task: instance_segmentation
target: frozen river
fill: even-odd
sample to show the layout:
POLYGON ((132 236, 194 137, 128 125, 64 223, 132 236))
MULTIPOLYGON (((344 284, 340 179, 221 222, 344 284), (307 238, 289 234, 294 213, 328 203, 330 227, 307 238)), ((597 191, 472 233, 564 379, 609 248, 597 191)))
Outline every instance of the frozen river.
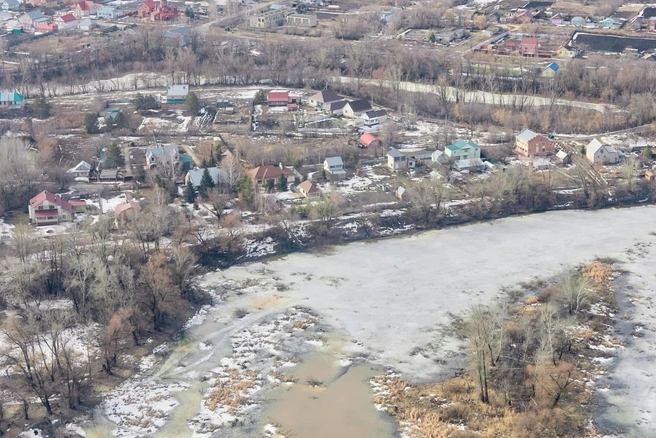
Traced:
MULTIPOLYGON (((239 293, 211 309, 204 323, 191 330, 190 335, 196 341, 210 341, 211 349, 194 346, 174 355, 152 379, 187 379, 192 391, 199 391, 193 382, 206 373, 230 351, 229 336, 262 319, 295 306, 311 309, 325 325, 340 334, 339 347, 330 352, 338 358, 360 358, 373 365, 394 368, 411 380, 418 381, 448 376, 458 364, 460 344, 442 335, 442 328, 450 322, 449 313, 458 313, 479 302, 490 302, 504 287, 559 274, 564 267, 577 265, 601 257, 612 257, 623 262, 623 268, 636 271, 631 280, 647 307, 656 293, 655 256, 649 249, 656 240, 656 207, 643 207, 585 212, 565 211, 510 218, 401 237, 335 247, 316 254, 295 254, 261 263, 239 266, 204 276, 201 283, 206 287, 241 288, 239 293), (233 319, 234 309, 247 309, 247 318, 233 319), (185 362, 184 372, 178 365, 185 362)), ((655 371, 651 343, 655 317, 644 307, 648 336, 634 339, 644 353, 638 357, 632 352, 631 342, 618 360, 619 373, 615 377, 601 413, 609 426, 621 425, 635 432, 630 436, 656 436, 654 423, 656 394, 647 383, 655 371), (635 366, 643 367, 645 381, 640 394, 641 402, 626 403, 635 388, 628 372, 635 366)), ((191 418, 197 408, 185 409, 186 416, 172 414, 170 418, 191 418)))

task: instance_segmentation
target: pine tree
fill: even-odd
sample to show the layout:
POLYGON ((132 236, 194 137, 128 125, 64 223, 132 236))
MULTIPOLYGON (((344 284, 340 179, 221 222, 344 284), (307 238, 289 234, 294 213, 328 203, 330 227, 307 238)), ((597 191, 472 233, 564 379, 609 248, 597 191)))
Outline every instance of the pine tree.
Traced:
POLYGON ((288 190, 288 181, 287 177, 283 174, 280 178, 278 182, 278 187, 279 191, 283 192, 288 190))
POLYGON ((192 182, 190 178, 186 184, 184 192, 184 197, 187 203, 192 204, 195 202, 196 197, 196 193, 192 182))
POLYGON ((214 188, 215 184, 209 172, 208 168, 205 168, 202 175, 199 188, 199 192, 204 199, 207 195, 208 189, 214 188))

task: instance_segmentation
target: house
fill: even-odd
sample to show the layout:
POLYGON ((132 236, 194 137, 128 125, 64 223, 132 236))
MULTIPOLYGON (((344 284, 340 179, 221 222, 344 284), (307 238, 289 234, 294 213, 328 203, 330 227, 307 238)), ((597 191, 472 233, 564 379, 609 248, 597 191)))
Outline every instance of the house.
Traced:
MULTIPOLYGON (((201 186, 201 182, 203 174, 205 169, 200 168, 196 168, 188 171, 185 177, 185 184, 192 183, 193 187, 197 189, 201 186)), ((209 174, 213 181, 215 186, 226 184, 228 179, 225 170, 217 167, 208 167, 207 169, 209 174)))
POLYGON ((287 106, 290 100, 289 91, 277 90, 272 90, 267 93, 267 102, 269 106, 287 106))
POLYGON ((556 62, 552 62, 546 66, 542 71, 541 76, 551 78, 555 77, 556 73, 559 71, 560 67, 556 62))
POLYGON ((108 121, 114 122, 121 111, 119 108, 114 107, 110 107, 106 109, 105 114, 105 120, 108 121))
POLYGON ((159 5, 153 0, 146 0, 137 7, 137 15, 141 18, 146 18, 152 21, 168 21, 176 18, 180 11, 175 7, 169 7, 166 0, 160 0, 159 5))
POLYGON ((97 175, 97 180, 100 181, 105 182, 116 181, 120 178, 119 177, 118 169, 108 168, 110 169, 102 169, 97 175))
POLYGON ((520 53, 524 56, 537 56, 539 46, 538 39, 534 37, 523 37, 520 42, 520 53))
POLYGON ((17 20, 9 20, 5 25, 5 29, 9 32, 16 33, 22 33, 24 26, 17 20))
POLYGON ((645 177, 648 181, 652 181, 656 180, 656 171, 652 169, 650 169, 645 172, 645 177))
POLYGON ((387 118, 387 111, 382 109, 378 110, 374 110, 368 111, 361 116, 364 121, 365 125, 369 126, 383 123, 387 118))
POLYGON ((378 139, 371 133, 365 133, 361 135, 358 141, 358 146, 362 148, 371 148, 382 147, 382 142, 378 139))
POLYGON ((590 142, 586 148, 586 156, 589 161, 594 164, 617 164, 621 159, 620 153, 613 147, 595 138, 590 142))
POLYGON ((321 91, 320 91, 309 97, 308 102, 309 105, 319 110, 328 109, 330 104, 334 102, 338 102, 343 101, 343 98, 331 90, 326 89, 321 91))
POLYGON ((533 20, 534 17, 532 12, 529 10, 524 10, 526 11, 521 11, 517 13, 514 17, 513 21, 516 23, 521 24, 530 24, 533 20))
POLYGON ((78 22, 76 18, 72 13, 68 13, 60 16, 55 17, 53 21, 57 25, 60 30, 64 30, 73 28, 77 28, 78 22))
POLYGON ((124 224, 135 214, 141 212, 141 206, 137 201, 131 200, 127 201, 126 201, 116 206, 114 211, 115 215, 115 225, 118 227, 123 224, 124 224))
POLYGON ((571 156, 566 152, 562 150, 561 150, 556 153, 556 157, 558 161, 559 162, 563 164, 570 164, 571 162, 571 156))
POLYGON ((152 169, 156 167, 157 163, 165 161, 172 161, 175 163, 179 162, 179 151, 178 146, 164 146, 158 145, 155 147, 146 149, 146 163, 148 169, 152 169))
POLYGON ((317 15, 312 14, 289 14, 286 18, 286 23, 290 25, 305 27, 316 27, 318 23, 317 15))
POLYGON ((34 10, 19 16, 18 20, 23 27, 29 29, 33 29, 37 24, 42 23, 47 23, 49 20, 49 18, 43 15, 43 13, 39 10, 34 10))
POLYGON ((415 167, 415 160, 407 156, 394 148, 390 148, 387 154, 387 159, 388 167, 395 172, 401 170, 407 170, 415 167))
POLYGON ((73 208, 69 202, 65 201, 59 196, 47 191, 43 191, 31 199, 30 199, 28 207, 30 223, 36 226, 55 225, 64 222, 68 222, 72 221, 74 214, 73 208))
POLYGON ((626 20, 622 18, 613 17, 609 17, 607 18, 602 20, 598 23, 600 27, 608 29, 619 29, 624 24, 626 20))
POLYGON ((74 214, 82 214, 87 213, 87 204, 85 200, 69 200, 68 203, 72 206, 74 214))
POLYGON ((66 172, 74 177, 89 177, 92 170, 92 165, 85 161, 81 161, 74 167, 66 172))
POLYGON ((89 31, 95 29, 97 26, 96 20, 94 20, 90 18, 86 18, 82 20, 79 23, 77 28, 83 31, 89 31))
POLYGON ((453 165, 454 170, 461 172, 467 171, 468 172, 481 171, 485 170, 486 166, 480 158, 473 158, 469 159, 464 159, 455 161, 453 165))
POLYGON ((401 150, 399 151, 408 157, 413 159, 417 162, 424 161, 428 161, 432 159, 432 152, 421 149, 417 150, 418 149, 410 149, 408 150, 401 150))
POLYGON ((545 137, 534 132, 529 129, 525 129, 520 133, 516 135, 515 141, 516 151, 524 156, 547 155, 555 153, 555 144, 545 137))
POLYGON ((337 178, 342 178, 346 177, 346 172, 344 169, 344 164, 342 159, 339 155, 335 157, 328 157, 324 160, 323 167, 326 173, 337 178))
POLYGON ((559 58, 569 58, 569 59, 577 57, 580 53, 578 50, 568 45, 566 45, 558 48, 556 52, 555 56, 559 58))
POLYGON ((327 112, 335 116, 341 116, 343 115, 343 111, 345 107, 348 102, 345 100, 341 100, 339 101, 333 102, 326 104, 326 108, 327 112))
POLYGON ((18 0, 4 0, 0 5, 1 9, 4 11, 16 11, 20 10, 21 4, 18 0))
POLYGON ((15 91, 10 91, 4 90, 0 92, 0 109, 11 110, 22 110, 25 106, 25 100, 22 94, 15 91))
POLYGON ((303 196, 307 198, 319 196, 321 193, 314 183, 308 180, 307 180, 297 185, 297 191, 303 196))
POLYGON ((350 118, 356 118, 373 109, 366 98, 353 101, 349 102, 344 106, 343 111, 343 116, 350 118))
POLYGON ((267 183, 272 180, 274 184, 277 184, 283 175, 287 178, 295 178, 296 176, 293 171, 279 164, 279 166, 269 165, 258 166, 247 173, 256 184, 263 184, 267 183))
POLYGON ((444 164, 445 164, 449 162, 449 158, 443 151, 435 150, 431 155, 431 160, 433 163, 444 164))
POLYGON ((137 15, 141 18, 145 18, 150 17, 150 14, 154 12, 157 8, 157 3, 153 0, 146 0, 140 4, 137 8, 137 15))
POLYGON ((532 159, 532 164, 534 169, 539 171, 543 170, 547 170, 552 169, 553 165, 549 159, 541 157, 537 157, 532 159))
POLYGON ((79 19, 93 15, 97 15, 97 8, 96 4, 89 0, 83 0, 73 4, 71 9, 74 16, 79 19))
POLYGON ((184 104, 186 100, 186 97, 189 92, 189 84, 174 84, 168 86, 165 94, 162 98, 162 104, 175 105, 184 104))
POLYGON ((476 158, 480 158, 481 152, 480 146, 473 142, 467 140, 459 139, 455 143, 446 146, 444 152, 447 157, 450 161, 462 160, 476 158))
POLYGON ((124 16, 125 12, 121 9, 117 7, 105 5, 103 5, 97 8, 97 17, 108 20, 114 20, 124 16))

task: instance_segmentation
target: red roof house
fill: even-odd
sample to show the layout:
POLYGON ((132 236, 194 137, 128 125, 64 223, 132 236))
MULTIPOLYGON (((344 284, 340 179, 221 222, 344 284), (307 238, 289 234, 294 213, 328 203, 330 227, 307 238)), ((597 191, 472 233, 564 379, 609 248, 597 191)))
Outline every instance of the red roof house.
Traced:
POLYGON ((267 92, 267 101, 270 106, 287 106, 290 100, 289 91, 274 90, 267 92))
POLYGON ((79 18, 97 14, 97 7, 93 1, 87 0, 83 0, 85 1, 80 1, 72 5, 72 12, 75 17, 79 18))
POLYGON ((28 206, 30 222, 36 226, 47 225, 54 225, 59 223, 72 221, 74 214, 73 206, 68 202, 64 200, 60 196, 47 191, 43 191, 31 199, 28 206))
POLYGON ((142 18, 148 18, 152 21, 167 21, 175 19, 180 11, 179 11, 177 7, 169 7, 166 0, 160 0, 159 5, 153 0, 146 0, 140 4, 137 9, 137 15, 142 18))
POLYGON ((374 134, 368 133, 364 133, 359 139, 359 145, 364 148, 375 147, 377 147, 382 146, 382 142, 373 135, 374 134))
POLYGON ((256 183, 260 184, 265 183, 270 180, 273 180, 276 184, 281 177, 283 174, 288 178, 295 178, 295 174, 292 170, 285 167, 281 165, 277 166, 271 165, 263 165, 253 169, 248 173, 252 180, 256 183))
POLYGON ((523 37, 520 43, 520 52, 525 56, 533 56, 537 55, 539 46, 538 39, 534 37, 523 37))
POLYGON ((56 31, 59 27, 55 24, 51 23, 38 23, 35 28, 35 31, 39 33, 44 33, 56 31))
POLYGON ((76 18, 71 12, 67 14, 61 16, 55 17, 53 21, 58 24, 65 24, 70 23, 76 20, 76 18))

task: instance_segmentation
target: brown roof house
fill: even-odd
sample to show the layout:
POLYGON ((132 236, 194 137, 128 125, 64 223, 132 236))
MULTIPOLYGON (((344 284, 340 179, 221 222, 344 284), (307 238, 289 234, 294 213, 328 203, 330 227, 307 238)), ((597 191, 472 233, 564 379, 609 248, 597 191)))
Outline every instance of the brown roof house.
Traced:
POLYGON ((248 172, 248 174, 255 184, 264 184, 273 179, 274 184, 279 182, 280 179, 283 174, 288 178, 295 178, 296 174, 290 169, 279 164, 279 166, 267 165, 259 166, 248 172))
POLYGON ((313 197, 320 196, 321 193, 315 184, 308 180, 307 180, 297 185, 297 191, 303 196, 307 198, 313 197))
POLYGON ((64 222, 69 222, 73 220, 74 214, 74 208, 70 203, 64 200, 60 196, 47 191, 43 191, 31 199, 28 206, 29 212, 30 223, 36 226, 55 225, 64 222))
POLYGON ((522 155, 526 156, 547 155, 554 154, 555 148, 555 143, 549 140, 545 137, 536 133, 529 129, 525 129, 521 133, 517 134, 515 140, 516 152, 522 155))
POLYGON ((382 146, 382 142, 376 137, 372 134, 370 133, 366 133, 362 135, 361 136, 358 141, 358 145, 362 148, 373 148, 380 147, 382 146))
POLYGON ((131 215, 135 214, 141 211, 141 207, 139 203, 133 200, 129 200, 117 205, 114 211, 115 215, 115 224, 118 228, 122 224, 126 223, 131 217, 131 215))
POLYGON ((325 89, 309 97, 308 101, 309 105, 319 110, 328 110, 330 104, 336 102, 343 101, 343 98, 331 90, 325 89))

